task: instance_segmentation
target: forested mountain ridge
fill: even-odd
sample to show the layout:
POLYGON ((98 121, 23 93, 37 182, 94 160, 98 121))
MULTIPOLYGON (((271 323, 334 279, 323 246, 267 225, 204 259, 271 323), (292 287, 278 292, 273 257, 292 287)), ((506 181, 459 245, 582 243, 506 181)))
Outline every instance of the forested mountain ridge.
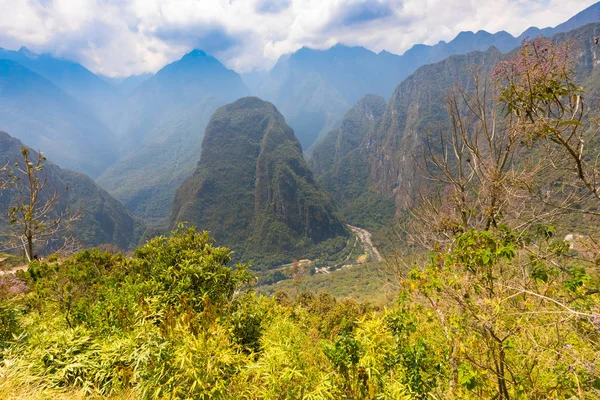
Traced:
POLYGON ((41 149, 53 159, 59 160, 66 167, 87 173, 92 177, 96 177, 117 160, 117 153, 111 131, 93 115, 92 111, 42 76, 11 60, 0 59, 0 129, 6 130, 35 148, 41 149))
POLYGON ((331 239, 348 236, 346 229, 338 218, 331 198, 317 184, 302 155, 302 149, 292 130, 285 122, 283 117, 272 104, 253 97, 247 97, 218 109, 208 124, 202 145, 202 154, 196 170, 177 190, 171 215, 171 227, 178 222, 186 222, 209 232, 221 242, 231 247, 241 259, 261 261, 266 263, 288 261, 295 257, 300 258, 313 246, 331 239))
POLYGON ((401 56, 384 51, 377 54, 362 47, 350 47, 339 44, 326 50, 303 48, 290 55, 282 56, 273 69, 256 84, 253 90, 258 96, 274 103, 295 131, 309 157, 314 144, 329 131, 339 126, 345 112, 353 106, 364 95, 372 93, 388 99, 393 93, 393 88, 423 65, 439 62, 453 55, 458 55, 476 51, 485 51, 493 45, 502 52, 507 52, 519 46, 524 39, 542 35, 547 36, 573 29, 592 22, 600 22, 600 3, 596 3, 555 28, 530 28, 517 38, 504 31, 492 34, 485 31, 471 32, 462 32, 449 42, 442 41, 435 45, 415 45, 401 56))
POLYGON ((112 124, 119 110, 122 100, 120 93, 99 77, 78 63, 66 59, 54 57, 50 54, 37 54, 22 46, 17 52, 0 48, 0 59, 6 59, 11 60, 44 77, 75 99, 83 104, 99 119, 108 126, 112 124))
POLYGON ((238 74, 226 68, 216 59, 199 50, 194 50, 178 61, 171 63, 146 80, 129 96, 119 129, 123 154, 122 159, 107 170, 98 180, 99 184, 117 198, 135 215, 159 225, 167 221, 176 188, 192 173, 198 161, 205 127, 214 111, 219 107, 249 93, 238 74))
MULTIPOLYGON (((423 162, 425 143, 428 137, 435 138, 437 133, 449 129, 450 118, 446 109, 446 99, 454 87, 461 87, 468 92, 474 85, 473 76, 476 71, 483 80, 488 79, 495 66, 507 56, 494 47, 484 52, 476 52, 450 57, 438 63, 421 67, 397 87, 386 109, 376 127, 366 132, 364 140, 344 163, 320 178, 337 183, 339 192, 351 194, 350 198, 357 198, 363 193, 352 189, 356 187, 348 175, 339 171, 353 171, 354 176, 361 176, 356 171, 365 171, 364 191, 370 191, 382 199, 394 199, 397 211, 406 210, 415 204, 420 192, 419 185, 424 183, 424 171, 416 165, 423 162)), ((586 25, 570 32, 556 34, 551 39, 557 42, 572 41, 577 79, 587 88, 588 107, 598 103, 597 64, 598 48, 594 40, 600 33, 600 23, 586 25)), ((320 151, 318 145, 314 152, 320 151)), ((332 186, 325 184, 328 189, 332 186)))
POLYGON ((385 100, 381 97, 374 95, 367 95, 346 113, 339 129, 329 132, 315 147, 309 162, 320 183, 332 196, 340 208, 341 212, 351 224, 375 229, 388 224, 393 220, 394 212, 393 200, 389 197, 385 198, 369 189, 369 173, 367 165, 367 159, 368 151, 360 148, 364 140, 379 124, 387 107, 385 100))
POLYGON ((366 95, 351 108, 345 115, 341 123, 340 128, 329 132, 318 145, 315 149, 310 159, 310 164, 315 175, 319 176, 330 170, 334 164, 338 162, 359 146, 369 132, 379 120, 383 114, 387 105, 385 99, 376 95, 366 95))
MULTIPOLYGON (((122 249, 126 250, 137 246, 145 229, 143 223, 133 218, 131 214, 118 202, 86 175, 66 169, 63 169, 50 161, 44 161, 41 176, 47 179, 46 190, 50 192, 56 191, 60 196, 58 207, 64 209, 68 209, 71 214, 78 215, 79 219, 75 220, 66 234, 73 235, 80 244, 87 247, 109 244, 113 244, 122 249)), ((0 131, 0 164, 7 166, 8 171, 12 171, 12 167, 17 161, 23 162, 21 150, 25 145, 19 140, 12 137, 7 133, 0 131)), ((16 193, 10 185, 0 196, 0 209, 5 211, 0 217, 0 230, 6 233, 9 229, 8 210, 13 206, 16 193)), ((30 158, 34 162, 39 155, 31 149, 30 158)), ((25 179, 20 173, 14 173, 20 179, 25 179)))

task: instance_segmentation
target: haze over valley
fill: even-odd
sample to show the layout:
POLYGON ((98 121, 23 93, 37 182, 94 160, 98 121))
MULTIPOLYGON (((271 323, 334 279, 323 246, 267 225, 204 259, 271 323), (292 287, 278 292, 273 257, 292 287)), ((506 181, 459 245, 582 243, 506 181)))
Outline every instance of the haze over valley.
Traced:
POLYGON ((600 125, 600 1, 484 1, 480 4, 383 0, 305 1, 110 2, 26 1, 15 6, 0 0, 0 267, 0 398, 250 398, 255 399, 600 398, 600 220, 600 125))

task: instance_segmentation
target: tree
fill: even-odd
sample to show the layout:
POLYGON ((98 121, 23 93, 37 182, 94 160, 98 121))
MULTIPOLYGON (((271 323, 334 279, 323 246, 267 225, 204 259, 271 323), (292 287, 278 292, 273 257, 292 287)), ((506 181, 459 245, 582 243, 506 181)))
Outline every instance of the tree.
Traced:
POLYGON ((14 204, 9 211, 9 217, 10 223, 13 228, 12 236, 17 241, 17 245, 23 248, 27 260, 31 262, 34 257, 36 247, 46 245, 61 238, 67 239, 64 235, 73 221, 78 219, 78 215, 70 213, 61 200, 63 192, 59 192, 49 185, 48 175, 43 172, 44 163, 46 159, 41 152, 37 154, 36 160, 31 159, 32 154, 28 148, 23 147, 21 151, 22 160, 16 162, 13 169, 8 175, 15 193, 14 204))
POLYGON ((515 127, 523 143, 532 148, 537 145, 543 147, 554 170, 563 184, 560 188, 560 193, 554 190, 551 197, 538 185, 531 188, 541 201, 569 212, 577 211, 600 216, 597 206, 600 199, 600 158, 598 154, 597 125, 585 108, 584 88, 575 83, 575 61, 573 55, 576 51, 576 45, 568 42, 556 44, 547 39, 540 37, 531 41, 526 41, 517 53, 496 67, 492 76, 496 81, 499 91, 499 99, 504 105, 505 116, 515 121, 515 127))
POLYGON ((580 249, 569 249, 569 244, 556 237, 554 226, 547 224, 564 215, 568 217, 575 211, 598 215, 600 173, 593 122, 583 111, 583 89, 574 83, 573 61, 569 58, 572 44, 555 45, 544 38, 525 43, 517 53, 495 69, 489 86, 475 75, 473 92, 457 89, 449 96, 448 105, 451 127, 426 144, 424 169, 441 194, 424 196, 424 206, 413 213, 421 229, 430 234, 423 243, 433 250, 428 267, 414 269, 400 283, 416 315, 430 315, 430 321, 421 320, 421 324, 428 325, 433 319, 443 333, 452 387, 461 387, 481 398, 546 398, 555 393, 566 393, 581 397, 584 392, 597 393, 597 367, 587 368, 585 353, 597 354, 598 299, 591 295, 599 293, 597 270, 583 267, 589 262, 580 249), (570 373, 568 380, 546 381, 542 371, 550 371, 556 375, 570 373), (577 341, 578 351, 569 353, 568 338, 577 341))
POLYGON ((432 244, 452 241, 454 237, 471 229, 490 230, 508 223, 519 229, 526 230, 536 223, 547 222, 556 214, 555 210, 535 200, 528 190, 547 167, 543 155, 535 154, 520 146, 521 137, 515 119, 506 117, 502 112, 503 104, 499 102, 495 86, 476 72, 473 76, 473 89, 469 92, 459 87, 453 89, 447 99, 446 107, 450 123, 448 128, 426 138, 423 161, 418 162, 428 181, 433 183, 433 189, 421 195, 421 206, 412 211, 414 224, 412 237, 418 243, 432 249, 432 244))

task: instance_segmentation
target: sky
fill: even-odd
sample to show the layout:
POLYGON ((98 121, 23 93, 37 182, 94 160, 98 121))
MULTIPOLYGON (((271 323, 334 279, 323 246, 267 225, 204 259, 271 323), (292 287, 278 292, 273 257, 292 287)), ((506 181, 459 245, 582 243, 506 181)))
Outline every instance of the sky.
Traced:
POLYGON ((442 40, 449 41, 462 31, 485 30, 491 32, 505 30, 516 36, 530 26, 544 27, 557 25, 599 0, 212 0, 0 0, 0 47, 13 50, 24 46, 37 53, 47 52, 79 62, 94 72, 108 76, 117 77, 156 71, 196 47, 213 55, 230 68, 242 73, 271 68, 280 56, 291 53, 304 46, 321 49, 328 48, 338 43, 363 46, 377 53, 383 49, 400 55, 416 43, 434 44, 442 40))

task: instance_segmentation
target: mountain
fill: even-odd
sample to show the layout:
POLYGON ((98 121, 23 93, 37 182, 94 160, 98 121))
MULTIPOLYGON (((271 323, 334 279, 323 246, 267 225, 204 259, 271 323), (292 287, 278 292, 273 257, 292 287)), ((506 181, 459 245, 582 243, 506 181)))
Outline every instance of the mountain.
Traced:
POLYGON ((121 91, 124 94, 128 95, 132 93, 143 83, 152 77, 153 75, 149 73, 143 73, 141 74, 129 76, 123 79, 116 85, 117 89, 121 91))
POLYGON ((159 224, 167 220, 176 188, 194 171, 200 154, 203 134, 210 117, 218 107, 248 94, 248 90, 237 73, 224 67, 218 60, 199 50, 193 50, 180 60, 168 65, 146 80, 129 96, 118 131, 124 154, 121 160, 106 171, 97 181, 136 215, 154 223, 159 224))
POLYGON ((362 47, 348 47, 339 44, 327 50, 318 50, 303 48, 290 55, 283 56, 267 76, 260 78, 261 83, 255 83, 261 74, 247 74, 247 80, 256 88, 254 92, 261 97, 273 102, 280 110, 294 130, 309 157, 314 144, 328 132, 338 127, 346 111, 352 107, 361 97, 369 93, 377 94, 387 99, 392 95, 394 87, 423 65, 439 62, 452 55, 464 54, 475 51, 485 51, 492 46, 503 52, 507 52, 519 46, 526 37, 532 38, 541 35, 548 36, 576 28, 591 22, 600 22, 600 3, 596 3, 555 28, 538 29, 530 28, 519 37, 515 37, 504 31, 493 34, 485 31, 471 32, 462 32, 449 42, 440 41, 437 45, 415 45, 401 56, 384 51, 376 54, 362 47))
MULTIPOLYGON (((415 168, 414 157, 423 154, 422 148, 426 133, 442 129, 448 122, 448 115, 445 109, 445 99, 452 87, 457 85, 467 89, 473 85, 471 67, 476 66, 480 74, 484 76, 490 73, 495 65, 506 56, 493 47, 485 52, 475 52, 460 56, 453 56, 439 63, 422 67, 398 86, 392 97, 379 127, 368 136, 363 145, 368 148, 368 158, 371 186, 383 195, 393 195, 399 208, 408 207, 416 193, 415 182, 421 174, 415 168)), ((600 36, 599 24, 589 24, 572 31, 555 35, 551 39, 556 42, 571 41, 579 43, 579 49, 576 55, 577 65, 576 69, 578 78, 582 83, 590 78, 597 68, 598 47, 594 43, 594 38, 600 36)), ((598 83, 591 82, 586 85, 591 91, 598 83)), ((588 91, 590 98, 598 97, 588 91)))
POLYGON ((519 41, 529 38, 533 38, 542 35, 548 37, 561 33, 568 32, 588 24, 593 23, 600 22, 600 2, 598 2, 577 14, 565 22, 560 24, 553 28, 548 28, 540 29, 533 27, 529 28, 518 37, 519 41))
POLYGON ((578 28, 590 23, 600 22, 600 1, 582 11, 563 23, 553 28, 549 27, 541 29, 534 27, 530 27, 516 38, 503 30, 494 34, 481 30, 475 33, 471 32, 461 32, 450 42, 441 41, 437 44, 432 46, 419 44, 414 46, 402 55, 403 62, 417 66, 438 62, 452 55, 463 54, 474 51, 484 51, 493 46, 505 53, 520 46, 524 39, 532 39, 540 35, 548 37, 578 28))
POLYGON ((59 162, 65 167, 83 172, 93 177, 97 176, 116 160, 116 153, 110 130, 94 116, 90 110, 44 77, 11 60, 0 59, 0 129, 12 132, 12 134, 37 149, 44 151, 50 158, 59 162))
MULTIPOLYGON (((423 173, 416 166, 417 161, 422 160, 426 136, 449 128, 449 117, 445 108, 447 95, 455 85, 468 90, 474 86, 472 73, 474 65, 482 77, 489 75, 495 66, 508 56, 493 47, 484 52, 477 51, 462 55, 452 56, 438 63, 423 66, 397 86, 381 119, 373 128, 365 127, 363 134, 365 138, 357 148, 351 151, 328 171, 319 176, 320 180, 340 203, 346 217, 352 224, 352 212, 359 207, 348 209, 348 204, 357 204, 365 208, 365 192, 371 201, 384 204, 392 198, 398 212, 412 206, 417 199, 420 184, 428 184, 422 179, 423 173)), ((576 61, 575 68, 577 79, 586 89, 586 107, 593 109, 600 106, 600 69, 597 61, 600 56, 600 48, 595 42, 595 38, 600 36, 600 23, 586 25, 570 32, 556 34, 550 39, 556 42, 570 41, 578 44, 574 49, 576 61)), ((317 147, 314 154, 325 152, 317 147)))
POLYGON ((158 137, 164 137, 164 133, 152 128, 162 123, 182 107, 189 108, 203 102, 209 97, 214 97, 229 101, 245 95, 248 91, 239 75, 232 70, 226 68, 215 58, 200 50, 194 50, 185 55, 181 59, 166 66, 157 72, 154 76, 147 80, 129 97, 121 124, 118 129, 119 136, 126 148, 136 147, 141 143, 147 143, 158 137))
MULTIPOLYGON (((47 187, 63 193, 60 202, 60 209, 66 206, 73 212, 81 213, 81 219, 74 222, 71 231, 77 239, 85 246, 95 246, 103 244, 114 244, 123 249, 129 249, 137 245, 144 230, 143 224, 135 220, 125 208, 92 180, 84 174, 61 168, 52 162, 48 161, 44 163, 43 174, 47 177, 48 181, 47 187)), ((12 137, 5 132, 0 132, 0 165, 14 165, 15 161, 22 160, 21 150, 24 146, 21 141, 12 137)), ((15 193, 11 188, 3 191, 0 197, 0 209, 7 211, 12 203, 15 193)), ((5 213, 0 216, 0 230, 5 231, 8 227, 7 214, 5 213)), ((32 160, 37 160, 38 154, 32 150, 30 156, 32 160)))
POLYGON ((333 166, 355 149, 358 148, 366 136, 381 118, 387 106, 386 101, 383 97, 375 95, 366 95, 346 113, 339 128, 329 132, 315 147, 310 160, 310 166, 315 175, 320 176, 331 170, 333 166))
POLYGON ((99 75, 102 79, 110 84, 114 88, 123 95, 128 96, 133 92, 144 82, 154 75, 150 73, 141 73, 141 74, 126 76, 128 77, 111 77, 107 76, 99 75))
POLYGON ((305 258, 313 246, 328 244, 328 240, 347 236, 346 229, 337 216, 332 200, 316 182, 303 156, 301 146, 293 132, 274 105, 254 97, 247 97, 220 108, 213 115, 206 129, 199 163, 192 176, 185 180, 177 191, 171 214, 171 225, 181 222, 187 222, 201 229, 209 230, 218 243, 233 248, 240 259, 270 264, 290 261, 294 258, 305 258))
POLYGON ((61 58, 57 58, 49 54, 37 54, 22 46, 19 51, 14 51, 0 48, 0 58, 14 61, 47 79, 72 97, 85 105, 105 124, 110 125, 120 108, 121 97, 119 92, 102 79, 78 63, 61 58))
POLYGON ((378 127, 370 133, 363 143, 363 151, 367 156, 370 186, 383 195, 395 197, 397 207, 404 207, 408 205, 411 197, 418 194, 413 184, 416 178, 422 174, 416 167, 416 162, 421 160, 423 152, 422 146, 428 134, 448 128, 449 115, 445 111, 445 100, 453 87, 458 86, 467 89, 473 86, 472 66, 477 66, 479 73, 485 76, 491 72, 495 65, 503 59, 503 53, 494 47, 484 52, 477 51, 464 55, 452 56, 438 63, 424 66, 420 68, 397 87, 393 95, 378 127))
POLYGON ((374 95, 367 95, 346 113, 339 129, 329 132, 315 147, 310 160, 310 164, 321 185, 330 193, 340 208, 342 213, 349 223, 371 229, 375 229, 387 223, 393 218, 395 211, 393 199, 389 196, 385 198, 369 189, 369 172, 367 166, 367 153, 360 149, 361 144, 371 131, 377 127, 381 120, 386 109, 386 102, 382 97, 374 95))
POLYGON ((461 32, 450 42, 441 41, 435 45, 431 46, 422 44, 416 45, 401 55, 403 62, 414 66, 413 71, 423 65, 436 63, 454 55, 464 54, 475 51, 485 51, 492 46, 503 52, 507 52, 517 47, 521 44, 522 40, 514 37, 507 32, 503 31, 494 34, 481 30, 475 33, 467 31, 461 32))
POLYGON ((407 73, 398 61, 398 57, 387 53, 376 54, 362 47, 349 47, 337 45, 327 50, 318 50, 303 48, 289 56, 281 58, 257 90, 257 94, 274 102, 293 128, 303 147, 307 149, 316 141, 320 134, 327 132, 338 126, 345 112, 362 97, 369 92, 388 98, 394 85, 402 79, 407 73))

